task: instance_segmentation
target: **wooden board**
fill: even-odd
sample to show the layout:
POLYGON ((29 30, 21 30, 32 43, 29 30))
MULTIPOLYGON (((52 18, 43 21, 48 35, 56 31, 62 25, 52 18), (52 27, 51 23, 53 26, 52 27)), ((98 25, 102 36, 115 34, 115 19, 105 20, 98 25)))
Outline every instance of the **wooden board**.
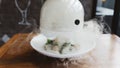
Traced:
POLYGON ((5 44, 0 48, 0 68, 120 68, 120 50, 120 39, 119 37, 115 35, 107 34, 101 35, 100 39, 97 40, 97 45, 95 49, 90 52, 79 57, 71 58, 67 59, 63 59, 51 58, 40 54, 34 50, 32 48, 29 43, 32 37, 36 35, 32 34, 16 34, 5 44))

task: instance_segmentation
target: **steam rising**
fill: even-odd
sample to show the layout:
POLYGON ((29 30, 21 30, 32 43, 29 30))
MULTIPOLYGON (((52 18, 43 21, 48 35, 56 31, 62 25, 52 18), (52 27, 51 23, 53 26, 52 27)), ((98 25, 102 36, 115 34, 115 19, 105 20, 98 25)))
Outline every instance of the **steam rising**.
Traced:
MULTIPOLYGON (((84 25, 82 25, 80 24, 82 28, 83 29, 77 28, 75 27, 75 29, 67 32, 68 31, 58 31, 60 28, 57 27, 64 27, 64 29, 68 29, 65 27, 69 25, 70 28, 75 26, 73 26, 73 22, 71 22, 75 20, 70 21, 71 19, 75 18, 73 17, 74 18, 70 18, 70 20, 66 20, 67 21, 62 20, 65 19, 61 17, 63 13, 60 13, 57 15, 61 14, 59 15, 61 16, 57 16, 54 13, 54 11, 57 12, 53 9, 52 11, 51 9, 52 8, 49 8, 49 12, 51 10, 51 12, 53 12, 53 15, 55 15, 55 16, 54 16, 48 14, 52 14, 48 12, 46 10, 45 13, 46 11, 45 15, 42 15, 44 16, 46 15, 47 16, 43 18, 44 20, 39 23, 41 24, 41 22, 43 23, 42 24, 46 30, 42 29, 40 28, 42 27, 39 27, 40 29, 35 29, 32 31, 39 34, 42 33, 45 35, 46 33, 46 36, 52 37, 53 36, 58 38, 61 43, 68 41, 72 42, 73 44, 84 45, 94 45, 95 42, 96 44, 96 40, 102 35, 100 34, 106 33, 110 33, 111 31, 109 26, 103 22, 99 20, 95 19, 88 21, 84 22, 83 20, 81 23, 84 25), (50 18, 52 18, 52 20, 55 20, 54 24, 51 24, 52 23, 50 18), (55 25, 55 28, 53 28, 54 29, 53 32, 51 27, 53 27, 52 26, 55 25), (58 18, 58 19, 56 22, 56 17, 59 17, 58 18), (47 21, 46 19, 47 17, 48 19, 47 21), (49 29, 51 28, 51 32, 49 29), (36 31, 40 31, 40 32, 38 32, 36 31), (61 23, 62 21, 62 25, 61 23), (39 30, 43 30, 41 31, 39 30), (60 20, 59 18, 60 17, 60 20)), ((83 57, 81 58, 81 56, 77 58, 75 57, 62 59, 57 59, 57 63, 58 61, 59 60, 63 63, 60 63, 61 64, 65 65, 65 66, 69 68, 68 66, 70 65, 68 64, 73 64, 77 65, 84 61, 84 58, 86 59, 86 57, 83 57), (78 59, 83 59, 83 61, 78 61, 80 60, 78 59)), ((67 15, 69 16, 67 17, 66 18, 66 19, 68 18, 71 13, 67 15)), ((76 13, 76 16, 80 14, 78 13, 76 13)), ((81 21, 81 17, 80 19, 78 16, 77 20, 79 18, 80 20, 81 21)), ((55 3, 55 5, 59 5, 57 4, 55 3)), ((61 7, 61 3, 59 6, 61 7)), ((58 63, 57 65, 59 66, 59 63, 58 63)), ((65 4, 64 4, 65 6, 67 5, 65 4)), ((63 17, 65 17, 64 14, 63 17)), ((91 58, 90 58, 90 59, 94 60, 91 58)), ((71 3, 70 5, 72 6, 71 3)), ((69 9, 68 11, 70 11, 69 9)), ((35 25, 34 27, 36 27, 35 25)), ((68 30, 70 30, 69 28, 68 30)))

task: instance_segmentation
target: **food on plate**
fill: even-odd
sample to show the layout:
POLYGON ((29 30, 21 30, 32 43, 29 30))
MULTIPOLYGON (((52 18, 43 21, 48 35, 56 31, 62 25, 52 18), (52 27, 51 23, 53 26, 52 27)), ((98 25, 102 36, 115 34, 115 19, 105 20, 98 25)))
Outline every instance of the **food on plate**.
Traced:
POLYGON ((70 42, 65 42, 61 44, 56 40, 58 39, 52 40, 48 39, 46 45, 44 47, 45 50, 52 53, 63 54, 73 53, 74 52, 79 49, 79 46, 75 45, 70 42))

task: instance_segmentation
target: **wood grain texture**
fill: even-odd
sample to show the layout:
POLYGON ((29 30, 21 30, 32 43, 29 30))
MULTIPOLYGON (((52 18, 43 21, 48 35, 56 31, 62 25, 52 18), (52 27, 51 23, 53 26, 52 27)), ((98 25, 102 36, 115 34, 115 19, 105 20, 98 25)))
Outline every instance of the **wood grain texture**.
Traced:
POLYGON ((20 56, 26 54, 26 53, 33 51, 33 49, 31 48, 30 44, 29 44, 30 38, 32 38, 32 35, 31 34, 16 34, 16 35, 14 35, 14 37, 11 38, 6 44, 3 45, 2 47, 0 48, 0 60, 2 58, 2 59, 11 59, 21 55, 20 56), (29 37, 30 35, 31 37, 29 37), (28 37, 29 37, 29 38, 28 37))
POLYGON ((35 35, 33 34, 19 34, 15 35, 4 45, 0 48, 0 68, 120 68, 120 50, 120 39, 119 37, 115 35, 107 34, 101 35, 101 36, 97 41, 97 45, 95 49, 94 49, 90 52, 79 57, 72 58, 66 59, 62 60, 64 59, 51 58, 40 54, 32 49, 29 43, 30 39, 35 35), (16 43, 14 44, 12 43, 16 41, 16 43), (26 39, 27 37, 27 41, 25 41, 26 39))

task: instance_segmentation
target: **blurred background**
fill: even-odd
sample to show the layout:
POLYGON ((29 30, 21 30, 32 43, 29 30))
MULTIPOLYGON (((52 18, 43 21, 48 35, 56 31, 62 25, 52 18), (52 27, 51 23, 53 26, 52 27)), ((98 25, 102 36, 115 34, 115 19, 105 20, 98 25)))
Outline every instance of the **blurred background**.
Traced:
MULTIPOLYGON (((39 24, 40 16, 40 12, 41 8, 45 1, 46 0, 0 0, 0 45, 2 45, 8 41, 14 34, 21 33, 29 33, 38 28, 39 28, 40 22, 39 24)), ((99 20, 103 21, 109 25, 112 31, 112 33, 116 34, 120 36, 120 30, 117 29, 120 29, 120 23, 119 25, 120 16, 119 12, 120 13, 118 5, 119 7, 120 5, 116 3, 120 3, 120 2, 117 2, 120 0, 80 0, 82 3, 84 7, 85 13, 85 21, 87 21, 94 18, 101 19, 99 20)))

